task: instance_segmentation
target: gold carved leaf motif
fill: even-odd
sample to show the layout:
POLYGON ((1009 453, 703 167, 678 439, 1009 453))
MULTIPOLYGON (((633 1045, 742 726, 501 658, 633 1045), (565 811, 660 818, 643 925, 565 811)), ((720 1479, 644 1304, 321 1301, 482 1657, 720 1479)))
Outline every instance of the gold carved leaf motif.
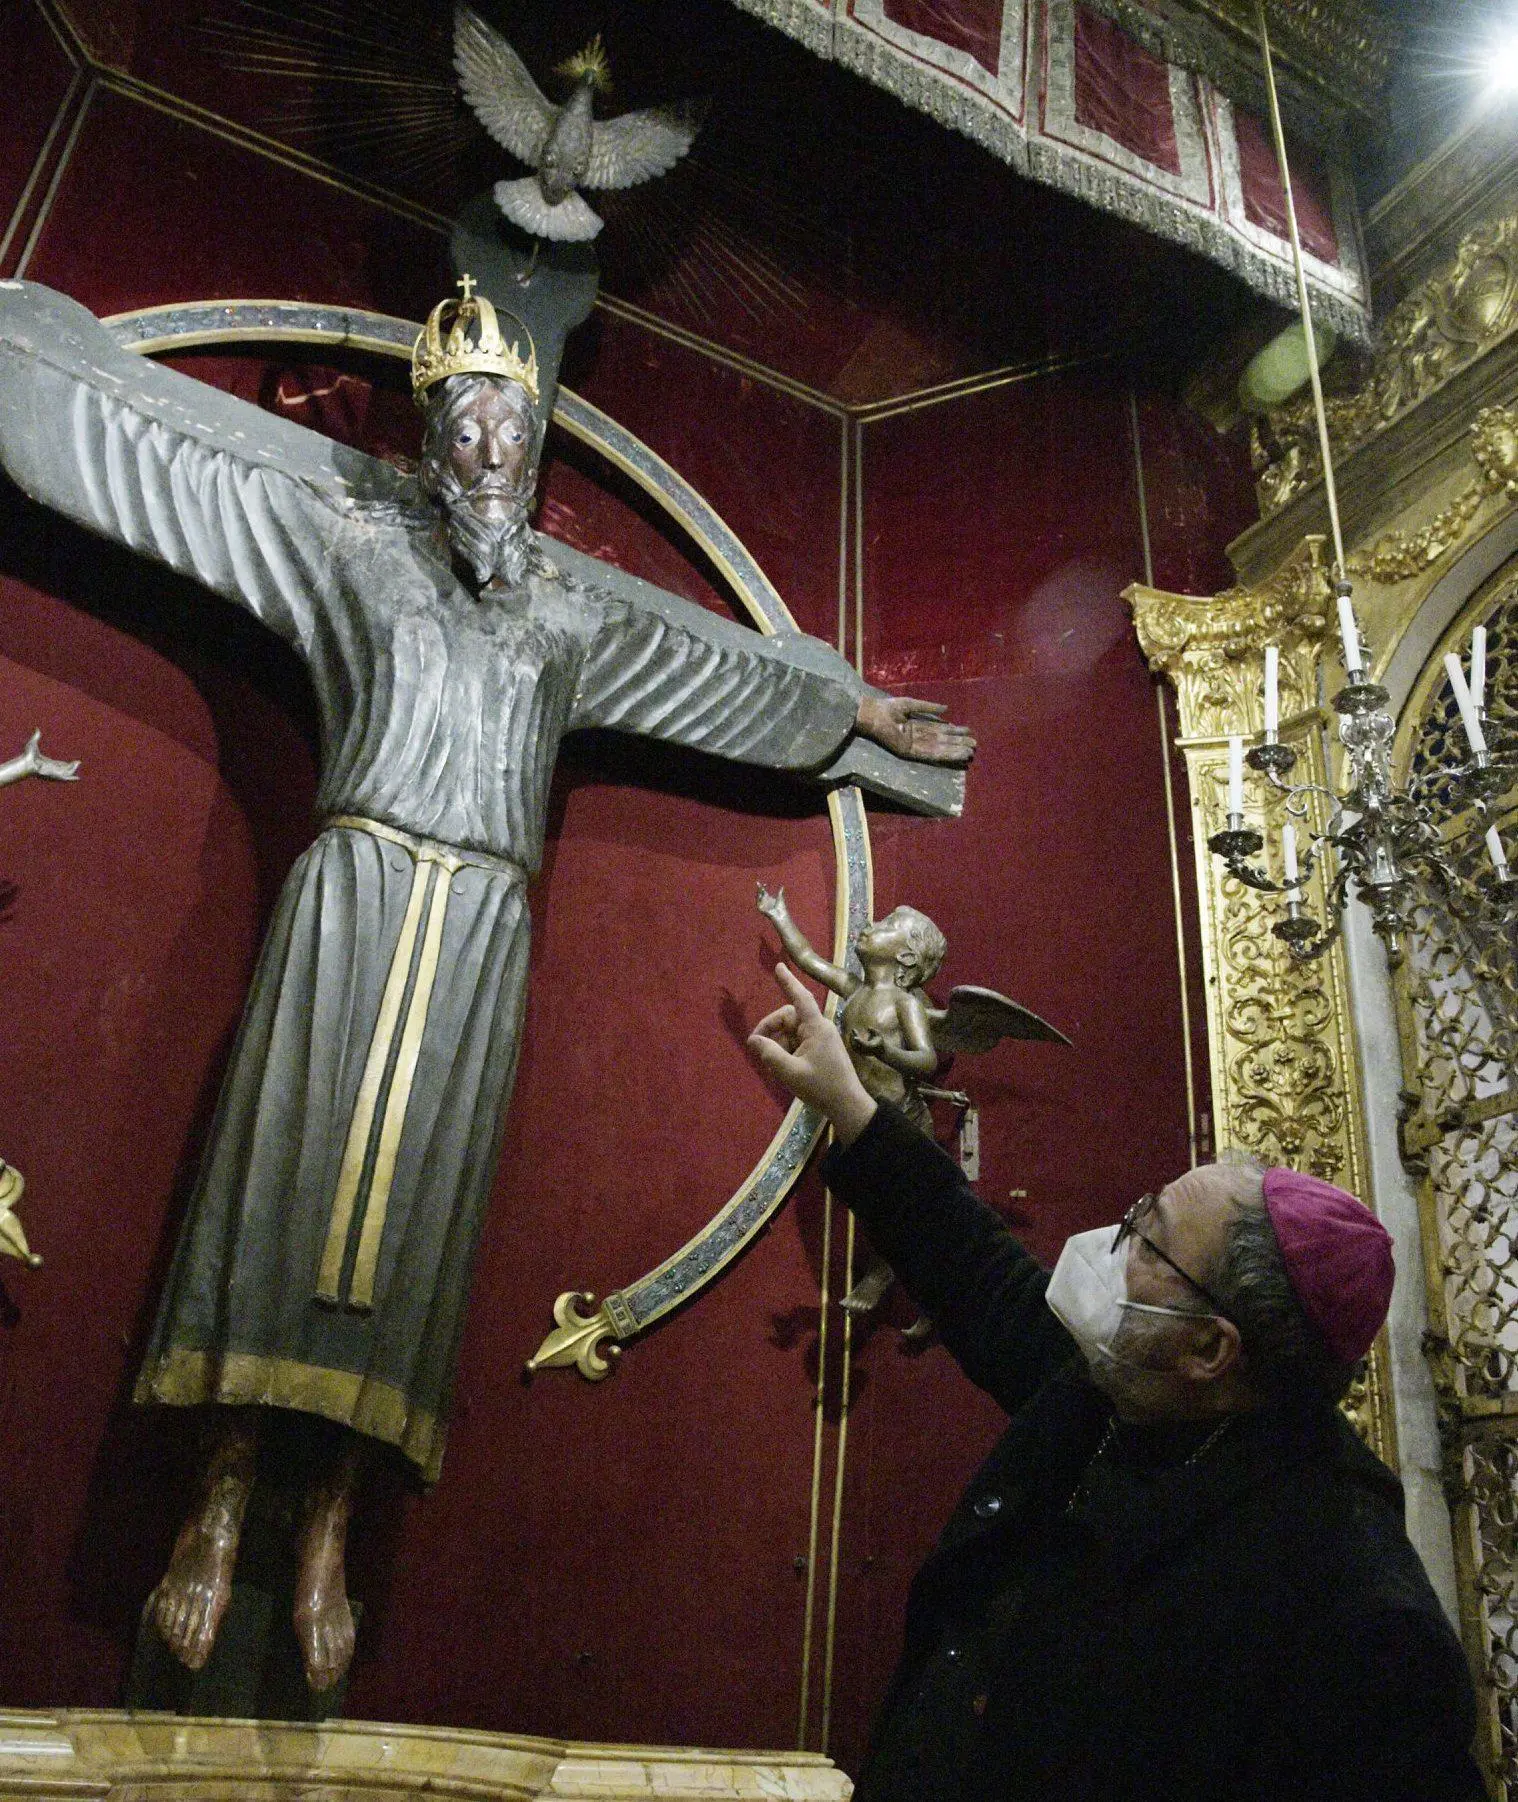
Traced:
POLYGON ((1348 558, 1348 572, 1388 585, 1413 578, 1434 565, 1462 542, 1467 530, 1486 500, 1500 495, 1510 502, 1518 499, 1518 415, 1509 407, 1495 406, 1482 409, 1471 428, 1471 456, 1477 467, 1478 476, 1429 522, 1415 532, 1392 531, 1348 558))
MULTIPOLYGON (((1348 371, 1353 387, 1326 398, 1329 433, 1336 456, 1344 455, 1378 433, 1518 326, 1518 217, 1507 217, 1479 225, 1461 244, 1452 263, 1405 298, 1386 319, 1370 356, 1348 371)), ((1252 451, 1262 518, 1270 516, 1321 478, 1321 459, 1310 397, 1300 397, 1258 419, 1252 427, 1252 451)))
POLYGON ((1259 730, 1262 722, 1263 646, 1269 642, 1281 648, 1281 713, 1284 720, 1315 706, 1317 649, 1327 631, 1331 600, 1324 539, 1309 536, 1276 574, 1255 588, 1238 587, 1215 597, 1182 596, 1136 585, 1127 591, 1140 641, 1151 668, 1170 677, 1177 691, 1183 733, 1188 737, 1217 737, 1259 730))

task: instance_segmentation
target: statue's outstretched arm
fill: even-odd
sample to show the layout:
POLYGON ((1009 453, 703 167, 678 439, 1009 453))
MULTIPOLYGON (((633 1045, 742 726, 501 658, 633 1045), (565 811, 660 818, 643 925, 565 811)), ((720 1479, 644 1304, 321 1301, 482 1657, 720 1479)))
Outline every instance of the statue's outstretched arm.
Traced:
POLYGON ((0 282, 0 465, 29 496, 91 530, 162 562, 249 608, 296 645, 309 646, 317 614, 339 580, 335 544, 342 532, 360 530, 346 515, 404 481, 386 466, 119 346, 89 310, 51 289, 24 282, 0 282))
POLYGON ((826 766, 850 737, 857 717, 860 691, 843 665, 836 674, 809 667, 784 655, 785 641, 767 638, 585 557, 567 558, 563 546, 547 546, 551 559, 588 587, 598 615, 577 693, 572 725, 611 727, 688 746, 720 756, 772 768, 810 771, 826 766))
POLYGON ((722 756, 774 768, 807 772, 823 782, 853 780, 927 814, 957 814, 962 806, 963 778, 959 769, 909 761, 855 734, 862 723, 880 713, 900 725, 904 740, 913 728, 895 719, 921 704, 894 701, 873 691, 834 650, 818 640, 795 632, 766 637, 552 540, 543 540, 544 551, 565 573, 592 590, 602 613, 581 680, 572 724, 609 726, 677 742, 722 756))

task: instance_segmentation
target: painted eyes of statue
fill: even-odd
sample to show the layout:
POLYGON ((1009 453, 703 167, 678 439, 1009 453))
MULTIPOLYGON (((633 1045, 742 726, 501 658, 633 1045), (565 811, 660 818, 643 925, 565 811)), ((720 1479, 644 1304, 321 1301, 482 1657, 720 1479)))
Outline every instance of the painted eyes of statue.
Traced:
MULTIPOLYGON (((480 441, 482 435, 480 426, 477 421, 467 420, 461 424, 456 433, 454 443, 457 448, 465 449, 470 448, 480 441)), ((504 434, 510 443, 517 446, 525 441, 525 431, 520 425, 512 424, 506 430, 504 434)))

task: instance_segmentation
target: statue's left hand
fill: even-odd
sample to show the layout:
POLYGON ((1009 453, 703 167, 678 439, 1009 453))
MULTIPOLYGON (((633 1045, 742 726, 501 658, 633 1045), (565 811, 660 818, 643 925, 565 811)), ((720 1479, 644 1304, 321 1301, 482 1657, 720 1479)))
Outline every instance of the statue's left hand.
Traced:
POLYGON ((915 761, 953 765, 967 765, 975 752, 975 741, 968 729, 944 720, 944 706, 907 697, 865 696, 861 701, 856 721, 857 730, 897 755, 915 761))

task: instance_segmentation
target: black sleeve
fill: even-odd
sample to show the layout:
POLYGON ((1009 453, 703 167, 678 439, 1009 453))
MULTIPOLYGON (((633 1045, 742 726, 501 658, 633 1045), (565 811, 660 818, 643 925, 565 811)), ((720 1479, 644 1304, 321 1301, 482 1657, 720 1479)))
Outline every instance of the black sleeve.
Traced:
POLYGON ((1305 1647, 1296 1667, 1299 1686, 1265 1737, 1264 1754, 1239 1802, 1486 1802, 1487 1793, 1470 1750, 1476 1726, 1476 1708, 1468 1670, 1459 1640, 1441 1616, 1415 1609, 1388 1609, 1351 1622, 1335 1621, 1331 1643, 1305 1647))
POLYGON ((883 1102, 861 1136, 849 1148, 833 1147, 822 1164, 824 1180, 855 1214, 967 1374, 1010 1414, 1076 1353, 1074 1343, 1043 1301, 1049 1277, 968 1185, 956 1164, 896 1109, 883 1102))

